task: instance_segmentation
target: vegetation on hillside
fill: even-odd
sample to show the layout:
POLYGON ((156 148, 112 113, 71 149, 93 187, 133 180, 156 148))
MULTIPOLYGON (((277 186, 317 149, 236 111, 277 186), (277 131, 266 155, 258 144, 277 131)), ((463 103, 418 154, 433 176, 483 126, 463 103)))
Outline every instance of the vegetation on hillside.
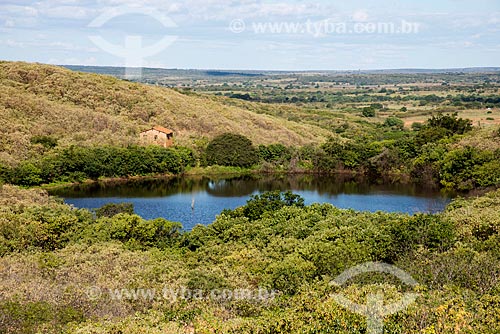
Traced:
POLYGON ((239 167, 250 167, 258 162, 257 152, 253 146, 252 141, 242 135, 229 133, 225 133, 213 139, 208 145, 205 151, 205 160, 208 165, 232 166, 239 167))
POLYGON ((271 193, 251 198, 246 206, 222 213, 210 226, 198 226, 190 232, 180 233, 178 224, 161 219, 147 221, 129 212, 99 217, 87 210, 75 209, 60 203, 39 190, 23 190, 4 184, 0 194, 0 289, 2 296, 0 303, 0 331, 8 333, 44 332, 49 333, 137 333, 211 333, 215 331, 222 333, 366 333, 365 318, 343 308, 330 297, 332 293, 341 293, 355 302, 365 305, 368 292, 384 291, 386 302, 399 300, 408 288, 388 276, 364 275, 341 287, 329 284, 331 280, 348 268, 367 261, 382 261, 393 264, 409 273, 419 284, 410 290, 418 294, 417 300, 406 309, 384 319, 387 332, 418 333, 497 333, 500 329, 500 247, 500 192, 496 191, 475 199, 457 199, 441 214, 418 214, 372 213, 338 209, 328 204, 303 205, 300 198, 292 194, 271 193), (220 291, 257 290, 275 291, 261 298, 221 298, 220 291), (199 295, 183 295, 180 291, 198 291, 199 295), (150 289, 133 295, 133 289, 150 289))
POLYGON ((252 74, 245 77, 248 82, 195 87, 199 92, 184 89, 180 91, 122 81, 106 76, 78 73, 52 66, 0 61, 0 120, 3 126, 0 141, 0 333, 367 333, 366 319, 336 304, 331 293, 341 293, 357 304, 366 304, 368 294, 383 292, 386 303, 400 300, 405 292, 417 293, 416 302, 383 320, 387 333, 499 333, 500 329, 500 190, 493 190, 500 185, 500 128, 475 126, 468 116, 472 107, 481 122, 486 114, 494 125, 498 104, 498 74, 474 74, 464 78, 446 74, 424 76, 417 86, 412 75, 342 75, 335 77, 307 74, 270 78, 252 74), (481 197, 455 200, 442 213, 413 215, 338 209, 328 203, 305 206, 302 198, 292 193, 270 192, 250 197, 245 206, 221 212, 212 224, 183 232, 180 224, 163 218, 147 220, 135 214, 130 204, 109 204, 95 210, 77 209, 30 186, 56 182, 78 182, 89 179, 183 173, 194 168, 218 171, 249 170, 263 172, 342 173, 367 176, 373 182, 421 181, 461 191, 491 190, 481 197), (341 286, 331 284, 333 278, 357 264, 376 261, 395 265, 410 274, 419 284, 409 287, 384 274, 361 275, 341 286), (136 146, 139 128, 158 123, 175 129, 177 146, 170 148, 136 146), (410 117, 424 117, 409 127, 410 117))
POLYGON ((29 186, 58 182, 79 182, 89 179, 96 180, 103 177, 119 177, 180 174, 196 166, 225 166, 248 169, 255 172, 322 173, 347 173, 369 177, 372 182, 415 182, 438 185, 445 188, 464 192, 479 188, 498 187, 500 183, 500 137, 499 130, 473 131, 469 120, 458 118, 456 114, 448 115, 440 114, 431 118, 424 124, 412 131, 402 129, 396 120, 387 119, 376 141, 370 134, 357 138, 330 137, 324 144, 297 147, 275 144, 254 146, 251 140, 240 134, 225 133, 196 149, 178 147, 167 149, 153 146, 147 147, 130 146, 126 148, 107 146, 90 147, 72 146, 65 148, 49 148, 41 157, 22 161, 16 167, 0 166, 0 180, 16 185, 29 186), (482 139, 482 145, 473 145, 482 139))
POLYGON ((275 117, 258 114, 243 108, 228 105, 204 96, 190 96, 165 88, 123 81, 107 76, 74 72, 60 67, 45 65, 2 61, 0 65, 0 122, 2 126, 2 136, 0 140, 0 162, 13 166, 19 161, 38 154, 55 145, 66 147, 72 145, 101 145, 124 146, 137 144, 140 131, 153 125, 162 125, 174 130, 177 144, 192 145, 194 141, 204 138, 210 139, 225 132, 240 133, 250 138, 257 144, 268 144, 276 142, 298 145, 320 141, 327 135, 326 131, 317 127, 275 117))

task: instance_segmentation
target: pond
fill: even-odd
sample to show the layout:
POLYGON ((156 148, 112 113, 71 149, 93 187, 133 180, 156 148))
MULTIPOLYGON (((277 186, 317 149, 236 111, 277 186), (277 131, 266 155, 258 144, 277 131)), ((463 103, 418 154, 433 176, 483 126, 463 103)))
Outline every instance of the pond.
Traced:
POLYGON ((185 230, 190 230, 197 224, 208 224, 214 221, 215 217, 225 209, 232 209, 244 205, 251 195, 273 190, 292 191, 302 196, 306 204, 317 203, 330 203, 339 208, 350 208, 362 211, 379 211, 412 213, 423 212, 437 212, 443 210, 450 201, 452 196, 431 188, 413 185, 393 184, 388 185, 374 184, 339 176, 298 175, 284 176, 268 175, 270 176, 248 176, 228 178, 193 177, 180 177, 165 179, 145 179, 117 182, 102 182, 78 185, 67 188, 54 190, 49 193, 63 198, 65 202, 79 208, 97 208, 109 203, 119 203, 124 202, 133 203, 135 212, 146 219, 161 217, 182 223, 185 230))

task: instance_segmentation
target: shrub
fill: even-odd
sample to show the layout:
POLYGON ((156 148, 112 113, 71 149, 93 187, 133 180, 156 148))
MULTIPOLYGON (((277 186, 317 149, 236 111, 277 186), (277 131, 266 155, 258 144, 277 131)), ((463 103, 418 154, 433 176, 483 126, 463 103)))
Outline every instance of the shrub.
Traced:
POLYGON ((276 261, 268 268, 270 284, 273 288, 288 294, 293 294, 297 293, 300 287, 304 282, 313 277, 315 270, 314 264, 306 260, 295 254, 291 254, 281 261, 276 261))
POLYGON ((46 332, 61 332, 65 324, 72 323, 78 323, 85 320, 83 311, 76 309, 69 305, 53 305, 45 301, 31 302, 23 304, 17 301, 2 301, 0 304, 0 333, 25 333, 46 332))
POLYGON ((40 135, 36 135, 38 136, 33 136, 30 140, 31 143, 34 144, 40 144, 46 148, 48 149, 56 147, 58 143, 58 140, 55 138, 50 136, 40 135))
POLYGON ((470 190, 478 186, 483 187, 494 186, 500 184, 500 149, 495 152, 487 151, 480 151, 473 147, 465 147, 465 148, 453 150, 446 154, 440 164, 440 179, 443 186, 454 189, 461 190, 470 190))
POLYGON ((101 177, 125 177, 133 175, 163 174, 170 173, 175 174, 182 173, 186 167, 194 165, 195 159, 191 149, 180 147, 167 149, 155 146, 145 147, 130 146, 125 148, 109 146, 91 147, 73 146, 45 155, 38 161, 31 162, 27 161, 22 163, 17 167, 7 173, 1 173, 9 176, 9 181, 17 185, 30 186, 59 181, 68 182, 79 182, 89 179, 97 179, 101 177))
POLYGON ((30 162, 23 162, 17 167, 12 171, 11 182, 16 185, 29 186, 39 185, 43 181, 42 176, 42 170, 34 164, 30 162))
POLYGON ((413 122, 411 125, 411 129, 415 131, 419 131, 424 125, 422 123, 418 122, 413 122))
POLYGON ((150 247, 164 248, 172 244, 179 236, 182 227, 180 223, 171 222, 161 218, 150 220, 143 220, 140 216, 121 213, 110 218, 106 217, 100 218, 85 228, 81 236, 88 242, 117 240, 125 244, 132 249, 144 249, 150 247))
POLYGON ((112 217, 118 214, 123 213, 130 214, 130 215, 134 214, 134 208, 133 203, 121 203, 117 204, 113 203, 109 203, 95 210, 96 217, 100 218, 103 217, 112 217))
POLYGON ((374 117, 376 116, 376 112, 374 108, 372 107, 364 107, 362 111, 362 116, 365 117, 374 117))
POLYGON ((389 258, 392 262, 407 253, 416 250, 418 246, 422 246, 430 250, 444 251, 450 248, 455 240, 456 236, 456 232, 454 226, 450 221, 442 219, 440 216, 428 214, 416 214, 415 216, 403 219, 392 224, 389 230, 393 241, 393 254, 389 258))
POLYGON ((389 117, 385 120, 384 124, 385 126, 392 127, 400 129, 403 129, 404 127, 404 122, 400 118, 394 117, 389 117))
POLYGON ((436 116, 432 116, 427 122, 427 126, 433 128, 442 128, 448 130, 452 134, 462 134, 472 130, 472 121, 468 119, 457 118, 458 113, 454 113, 450 115, 439 114, 436 116))
POLYGON ((298 195, 294 194, 290 191, 288 191, 283 193, 279 191, 272 191, 257 195, 253 195, 250 200, 248 200, 246 205, 232 212, 234 216, 238 212, 242 212, 244 216, 252 220, 256 220, 262 217, 267 212, 273 212, 285 206, 291 206, 304 207, 304 199, 298 195))
POLYGON ((49 251, 65 247, 79 233, 83 226, 89 223, 91 219, 90 213, 85 210, 73 210, 68 206, 61 204, 50 204, 52 205, 25 207, 21 215, 11 211, 4 212, 0 212, 0 252, 0 256, 7 253, 36 249, 49 251))
POLYGON ((267 146, 265 145, 259 145, 258 149, 259 153, 259 157, 263 160, 267 162, 283 162, 291 160, 291 154, 290 150, 285 146, 281 144, 271 144, 267 146))
POLYGON ((205 153, 208 165, 215 165, 241 167, 249 167, 256 163, 258 157, 257 152, 248 138, 242 135, 229 133, 225 133, 213 139, 208 145, 205 153))

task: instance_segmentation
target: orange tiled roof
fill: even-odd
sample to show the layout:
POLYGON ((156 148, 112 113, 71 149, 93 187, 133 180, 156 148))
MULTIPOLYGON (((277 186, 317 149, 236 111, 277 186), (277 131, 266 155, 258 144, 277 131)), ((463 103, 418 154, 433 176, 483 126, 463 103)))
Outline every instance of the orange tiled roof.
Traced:
POLYGON ((172 134, 173 132, 173 131, 164 127, 160 126, 155 126, 152 128, 144 131, 142 132, 146 132, 152 129, 154 130, 168 134, 172 134))

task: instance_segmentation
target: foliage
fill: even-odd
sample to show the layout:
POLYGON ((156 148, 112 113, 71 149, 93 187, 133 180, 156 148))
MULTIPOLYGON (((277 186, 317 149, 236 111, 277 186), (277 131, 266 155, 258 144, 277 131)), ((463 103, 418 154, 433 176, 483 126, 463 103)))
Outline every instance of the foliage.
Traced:
POLYGON ((403 129, 404 125, 404 121, 399 118, 395 117, 387 117, 384 123, 385 126, 392 127, 399 129, 403 129))
POLYGON ((140 249, 152 247, 164 248, 172 244, 178 238, 181 227, 181 224, 168 221, 162 218, 150 220, 143 220, 140 216, 124 213, 120 213, 110 218, 107 217, 99 218, 84 228, 81 235, 84 240, 88 240, 89 242, 117 240, 134 249, 140 249))
POLYGON ((456 111, 454 114, 448 115, 439 114, 436 116, 433 115, 427 122, 428 126, 432 128, 442 128, 447 130, 453 134, 464 134, 464 133, 472 130, 472 125, 470 120, 466 119, 458 118, 456 111))
POLYGON ((29 162, 23 162, 16 168, 6 175, 10 175, 9 181, 13 184, 18 185, 27 186, 31 186, 38 185, 43 182, 42 175, 42 169, 29 162))
POLYGON ((53 136, 40 135, 36 135, 31 138, 30 141, 33 144, 40 144, 46 148, 51 149, 57 146, 58 142, 57 138, 51 137, 53 136))
POLYGON ((372 107, 364 107, 362 110, 362 116, 365 117, 375 117, 376 115, 376 109, 372 107))
POLYGON ((480 151, 472 147, 466 147, 462 149, 453 150, 446 154, 440 165, 440 175, 441 183, 446 187, 462 190, 470 190, 479 187, 486 187, 500 185, 500 149, 494 152, 488 151, 480 151))
POLYGON ((225 211, 224 213, 237 217, 242 215, 250 220, 255 220, 261 218, 264 213, 276 211, 285 206, 289 206, 304 207, 304 199, 298 195, 294 194, 289 191, 285 192, 275 191, 269 191, 271 192, 266 192, 259 195, 252 195, 245 206, 239 208, 233 211, 225 211))
POLYGON ((408 219, 404 219, 393 225, 390 229, 393 241, 392 247, 394 253, 390 260, 394 261, 408 253, 414 251, 420 247, 433 251, 433 250, 444 251, 450 248, 453 244, 456 238, 455 233, 455 228, 451 222, 440 218, 439 216, 426 214, 418 214, 408 219))
POLYGON ((64 326, 70 323, 77 323, 82 322, 85 318, 82 311, 76 309, 69 305, 52 305, 45 301, 35 302, 30 302, 23 304, 17 301, 2 301, 0 304, 0 332, 5 333, 34 333, 50 324, 54 330, 62 330, 64 326))
POLYGON ((190 149, 180 147, 167 149, 155 146, 143 147, 132 146, 125 148, 104 146, 100 147, 90 147, 72 146, 44 155, 40 160, 26 161, 13 168, 7 174, 11 184, 29 186, 61 181, 66 182, 79 182, 89 179, 97 179, 101 177, 124 177, 138 175, 161 174, 177 174, 182 172, 188 167, 193 165, 195 161, 193 153, 190 149))
POLYGON ((282 163, 290 160, 292 154, 291 149, 281 144, 272 144, 268 145, 258 145, 258 152, 259 158, 265 161, 270 163, 275 162, 280 162, 282 163))
POLYGON ((0 287, 4 293, 0 305, 0 330, 11 332, 85 333, 116 332, 186 333, 194 330, 201 333, 313 333, 317 332, 366 333, 365 319, 335 303, 329 296, 335 291, 356 303, 364 304, 368 293, 384 292, 384 302, 399 301, 408 289, 418 293, 417 301, 404 310, 385 318, 384 325, 388 332, 421 333, 456 333, 458 327, 473 333, 496 333, 500 328, 499 268, 500 252, 500 191, 492 192, 477 198, 454 200, 443 213, 413 215, 380 212, 374 213, 339 209, 327 204, 304 205, 297 195, 269 193, 251 198, 245 206, 222 214, 211 224, 180 234, 178 224, 159 219, 146 221, 138 216, 122 213, 114 216, 95 219, 90 212, 66 207, 34 190, 23 190, 6 185, 6 196, 17 198, 9 207, 1 206, 0 227, 8 221, 23 222, 24 226, 35 226, 56 216, 72 222, 76 229, 66 228, 70 242, 41 252, 25 243, 2 254, 0 265, 3 269, 0 287), (331 280, 348 268, 367 261, 391 262, 411 275, 419 284, 416 288, 405 287, 388 276, 371 275, 354 278, 342 287, 330 285, 331 280), (277 290, 274 298, 252 300, 181 298, 182 287, 209 292, 245 288, 253 291, 264 288, 277 290), (126 288, 151 288, 163 295, 153 300, 140 298, 111 298, 108 294, 126 288), (92 286, 100 287, 101 294, 98 300, 89 299, 87 293, 92 286))
POLYGON ((213 139, 208 145, 205 152, 206 156, 206 160, 209 165, 234 166, 237 167, 248 167, 254 165, 257 161, 257 152, 253 146, 252 142, 249 139, 242 135, 229 133, 225 133, 213 139))
POLYGON ((109 203, 102 206, 102 207, 95 210, 96 217, 100 218, 105 217, 111 218, 112 217, 118 214, 123 213, 131 215, 134 214, 134 210, 133 203, 109 203))

